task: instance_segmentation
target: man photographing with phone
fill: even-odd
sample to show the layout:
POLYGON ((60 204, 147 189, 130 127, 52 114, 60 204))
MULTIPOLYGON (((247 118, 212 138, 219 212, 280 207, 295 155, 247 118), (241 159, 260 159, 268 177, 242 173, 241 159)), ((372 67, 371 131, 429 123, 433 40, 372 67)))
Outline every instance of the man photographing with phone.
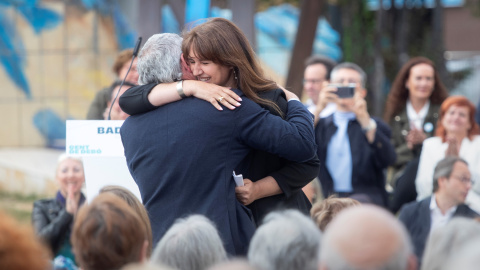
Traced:
POLYGON ((381 119, 370 117, 365 99, 367 92, 365 88, 366 74, 359 66, 353 63, 346 62, 338 65, 331 71, 331 84, 325 83, 321 95, 319 107, 330 102, 335 102, 337 106, 336 111, 328 117, 319 119, 315 128, 316 142, 318 146, 317 153, 321 163, 319 177, 322 187, 323 195, 326 197, 332 194, 336 194, 340 197, 349 197, 355 194, 361 194, 366 195, 369 201, 375 204, 386 207, 388 202, 385 187, 384 169, 395 162, 396 156, 394 149, 390 142, 391 130, 381 119))

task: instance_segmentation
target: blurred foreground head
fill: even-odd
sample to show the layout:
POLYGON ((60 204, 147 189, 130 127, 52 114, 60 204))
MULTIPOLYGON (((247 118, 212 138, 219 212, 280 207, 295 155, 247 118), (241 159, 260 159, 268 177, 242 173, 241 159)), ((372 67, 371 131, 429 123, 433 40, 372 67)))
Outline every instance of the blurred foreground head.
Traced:
POLYGON ((75 257, 83 270, 99 270, 118 269, 129 263, 144 261, 147 255, 148 241, 148 236, 143 221, 125 201, 113 194, 107 193, 101 193, 90 204, 81 208, 77 214, 74 224, 72 237, 72 241, 75 257))
POLYGON ((159 242, 152 255, 151 262, 157 264, 164 264, 179 270, 203 270, 213 265, 226 260, 226 253, 221 239, 213 223, 207 218, 201 215, 193 215, 184 219, 178 219, 166 233, 159 242))
POLYGON ((272 212, 266 216, 262 225, 258 228, 253 237, 250 244, 248 254, 248 259, 251 265, 260 270, 286 270, 293 269, 314 270, 318 269, 319 262, 318 257, 322 234, 310 218, 295 210, 287 210, 280 212, 272 212))
POLYGON ((396 270, 416 269, 417 265, 416 259, 412 252, 412 247, 411 242, 405 228, 392 214, 381 208, 371 205, 363 205, 343 210, 327 227, 322 242, 322 246, 327 247, 322 249, 320 258, 321 264, 321 269, 325 270, 348 269, 370 270, 371 269, 398 269, 396 270))
POLYGON ((49 254, 46 248, 42 246, 35 236, 32 229, 19 225, 14 219, 0 210, 0 269, 17 270, 22 270, 26 269, 33 270, 44 270, 51 269, 51 266, 49 254))

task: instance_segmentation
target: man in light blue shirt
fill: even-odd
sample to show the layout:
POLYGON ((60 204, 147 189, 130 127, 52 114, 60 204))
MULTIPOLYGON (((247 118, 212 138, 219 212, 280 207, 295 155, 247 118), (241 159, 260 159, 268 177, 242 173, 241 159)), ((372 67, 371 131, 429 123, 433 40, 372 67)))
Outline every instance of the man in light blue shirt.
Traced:
POLYGON ((318 147, 317 153, 322 165, 319 174, 319 179, 322 186, 323 195, 326 197, 332 194, 336 194, 341 197, 346 197, 355 194, 363 194, 367 196, 369 201, 381 206, 386 207, 388 203, 385 182, 384 169, 395 161, 396 155, 393 147, 390 142, 390 128, 381 120, 370 116, 367 110, 365 82, 366 74, 357 64, 345 62, 338 65, 331 71, 331 84, 321 89, 334 95, 333 101, 338 105, 336 111, 331 115, 325 118, 321 118, 315 128, 316 140, 318 147))

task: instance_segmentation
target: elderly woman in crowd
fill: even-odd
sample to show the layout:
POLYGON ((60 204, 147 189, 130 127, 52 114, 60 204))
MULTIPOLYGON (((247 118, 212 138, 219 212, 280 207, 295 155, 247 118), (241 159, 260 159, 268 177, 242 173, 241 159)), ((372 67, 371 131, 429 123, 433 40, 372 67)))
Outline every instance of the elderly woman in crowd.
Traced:
POLYGON ((81 191, 83 185, 85 180, 83 164, 81 160, 77 158, 67 156, 64 154, 59 157, 55 178, 59 186, 59 189, 55 198, 38 200, 34 203, 32 215, 32 220, 36 233, 47 245, 51 250, 54 257, 61 255, 74 261, 74 256, 71 250, 71 245, 70 238, 74 217, 81 205, 85 202, 85 198, 81 191))
POLYGON ((148 247, 147 252, 147 256, 150 257, 152 250, 152 233, 150 221, 148 214, 144 206, 134 194, 129 190, 120 186, 110 185, 104 187, 100 189, 99 193, 111 193, 119 197, 127 203, 140 217, 147 233, 148 247))
POLYGON ((193 215, 187 218, 177 220, 175 224, 167 231, 156 247, 151 259, 152 263, 157 264, 163 264, 179 270, 204 270, 211 266, 226 260, 227 256, 221 239, 213 223, 205 217, 200 215, 193 215))
POLYGON ((93 270, 118 269, 130 263, 146 261, 148 245, 148 234, 141 218, 126 202, 114 194, 108 193, 101 193, 90 204, 82 207, 77 215, 73 228, 72 239, 74 253, 82 270, 93 270))
POLYGON ((401 69, 393 82, 391 90, 388 96, 385 108, 384 119, 390 126, 392 130, 392 141, 397 155, 397 159, 395 163, 391 168, 388 179, 395 188, 394 198, 391 204, 391 208, 394 212, 398 211, 404 203, 415 200, 416 195, 413 181, 417 171, 418 161, 424 140, 434 135, 438 118, 438 112, 441 104, 448 96, 447 90, 441 81, 439 76, 432 61, 424 57, 414 57, 407 62, 401 69))
MULTIPOLYGON (((446 99, 442 104, 440 110, 440 117, 435 137, 430 138, 424 141, 420 159, 417 176, 415 182, 418 195, 417 200, 421 200, 431 195, 433 186, 433 172, 437 162, 447 156, 458 156, 464 159, 468 162, 473 181, 480 177, 480 135, 480 129, 474 118, 475 112, 475 106, 466 98, 462 96, 453 96, 446 99)), ((480 199, 478 194, 480 190, 478 185, 474 185, 470 191, 466 201, 475 211, 480 212, 480 199)))

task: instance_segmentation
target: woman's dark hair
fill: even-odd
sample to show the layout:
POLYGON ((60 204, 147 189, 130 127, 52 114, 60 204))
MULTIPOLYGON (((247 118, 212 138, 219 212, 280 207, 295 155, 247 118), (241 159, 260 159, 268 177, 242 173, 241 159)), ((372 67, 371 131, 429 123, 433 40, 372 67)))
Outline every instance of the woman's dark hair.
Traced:
POLYGON ((281 116, 283 114, 279 107, 272 101, 260 98, 258 92, 269 91, 278 88, 277 84, 273 81, 265 78, 262 70, 256 58, 256 56, 248 40, 239 28, 234 24, 228 20, 221 18, 213 18, 183 34, 184 39, 182 45, 182 50, 185 60, 187 61, 190 56, 190 49, 194 50, 197 57, 203 60, 209 60, 217 64, 232 67, 238 78, 236 82, 239 89, 250 99, 257 103, 273 107, 281 116))
POLYGON ((433 62, 427 58, 423 57, 414 57, 409 60, 399 71, 393 83, 389 94, 387 98, 384 115, 384 119, 388 124, 393 117, 404 109, 409 95, 409 91, 406 87, 406 82, 409 78, 411 68, 419 64, 426 64, 431 66, 434 70, 434 88, 429 100, 433 104, 440 104, 448 97, 448 93, 445 87, 441 81, 437 71, 436 70, 433 62))

